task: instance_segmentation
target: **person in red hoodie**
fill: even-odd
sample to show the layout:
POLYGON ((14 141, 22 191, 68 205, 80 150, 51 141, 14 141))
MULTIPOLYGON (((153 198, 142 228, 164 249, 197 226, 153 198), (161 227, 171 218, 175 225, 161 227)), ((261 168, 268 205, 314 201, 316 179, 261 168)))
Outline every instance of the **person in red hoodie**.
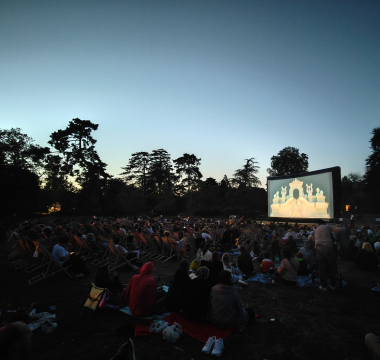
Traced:
POLYGON ((152 262, 147 262, 140 268, 140 274, 133 276, 129 282, 125 294, 125 301, 135 317, 145 317, 156 313, 163 308, 165 297, 163 293, 157 291, 158 280, 153 278, 154 266, 152 262))

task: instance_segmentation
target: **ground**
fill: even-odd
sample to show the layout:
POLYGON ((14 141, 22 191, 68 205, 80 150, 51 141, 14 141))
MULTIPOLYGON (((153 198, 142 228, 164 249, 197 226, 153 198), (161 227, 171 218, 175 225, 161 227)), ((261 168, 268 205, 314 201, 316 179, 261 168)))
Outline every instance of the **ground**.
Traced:
MULTIPOLYGON (((221 357, 225 359, 343 359, 371 359, 364 342, 364 337, 369 331, 380 332, 379 319, 379 307, 380 293, 369 290, 380 280, 380 271, 370 273, 358 271, 353 263, 339 260, 339 270, 348 285, 337 291, 322 292, 316 287, 299 288, 286 286, 279 283, 271 284, 251 283, 240 291, 243 303, 254 309, 258 315, 256 323, 249 325, 243 333, 234 332, 225 339, 225 350, 221 357)), ((56 305, 57 327, 52 333, 44 334, 39 328, 33 332, 30 359, 80 359, 103 360, 110 359, 118 349, 133 333, 135 319, 114 310, 94 312, 85 309, 83 305, 93 279, 95 267, 91 266, 90 276, 81 278, 69 279, 62 272, 29 287, 28 280, 31 275, 10 266, 12 259, 8 259, 10 244, 3 240, 0 244, 0 256, 1 290, 0 307, 3 315, 2 320, 10 314, 7 310, 28 307, 33 303, 56 305)), ((205 359, 211 356, 200 353, 204 344, 184 333, 175 345, 163 340, 162 335, 154 334, 149 336, 133 338, 137 359, 150 359, 154 360, 169 359, 205 359)), ((160 276, 162 281, 168 283, 179 262, 173 259, 163 265, 154 261, 155 275, 160 276)), ((123 283, 127 283, 133 274, 132 269, 122 268, 117 271, 123 283)))

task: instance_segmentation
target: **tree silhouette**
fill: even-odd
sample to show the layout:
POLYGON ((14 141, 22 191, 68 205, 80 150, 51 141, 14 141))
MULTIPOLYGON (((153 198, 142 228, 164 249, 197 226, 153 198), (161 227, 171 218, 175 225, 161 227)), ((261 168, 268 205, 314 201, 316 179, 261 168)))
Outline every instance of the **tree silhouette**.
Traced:
POLYGON ((380 128, 374 128, 372 131, 372 137, 370 141, 372 152, 370 156, 366 160, 366 169, 364 179, 370 207, 372 211, 378 211, 378 204, 380 200, 380 191, 379 187, 380 171, 380 128))
POLYGON ((184 187, 187 187, 188 192, 193 185, 197 184, 202 177, 203 176, 199 169, 201 159, 196 157, 193 153, 190 155, 186 153, 181 157, 173 160, 174 166, 178 175, 183 176, 182 183, 184 187))
POLYGON ((126 166, 121 169, 126 170, 119 175, 124 175, 125 180, 127 183, 131 183, 135 185, 144 192, 144 195, 147 191, 149 179, 149 170, 150 154, 147 152, 136 152, 138 153, 133 153, 131 158, 126 166))
POLYGON ((260 180, 258 178, 255 174, 259 172, 259 167, 254 164, 258 164, 259 163, 255 161, 255 158, 251 158, 249 159, 245 159, 246 162, 242 169, 239 169, 235 171, 234 176, 231 180, 233 185, 240 187, 256 187, 261 184, 260 180))
POLYGON ((71 176, 75 176, 78 183, 83 186, 87 183, 94 177, 102 177, 106 178, 110 176, 105 171, 106 164, 102 162, 94 146, 97 141, 91 136, 91 132, 98 129, 98 124, 94 124, 88 120, 82 120, 75 117, 69 124, 65 130, 59 130, 51 134, 51 139, 48 143, 60 153, 62 157, 62 171, 71 176))
POLYGON ((270 176, 279 176, 284 175, 295 174, 305 172, 308 170, 308 155, 299 153, 299 149, 292 147, 285 147, 276 155, 271 157, 271 168, 268 168, 267 171, 270 176))

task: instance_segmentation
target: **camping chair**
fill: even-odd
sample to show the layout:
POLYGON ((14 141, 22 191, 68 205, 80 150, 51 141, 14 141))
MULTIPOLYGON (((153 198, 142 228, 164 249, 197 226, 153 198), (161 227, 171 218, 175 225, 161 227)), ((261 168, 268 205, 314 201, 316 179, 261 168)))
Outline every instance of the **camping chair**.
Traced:
POLYGON ((140 249, 140 252, 144 253, 144 257, 146 253, 146 256, 150 258, 155 255, 152 254, 152 243, 150 242, 148 243, 147 239, 142 235, 144 234, 137 234, 136 232, 135 237, 140 245, 139 247, 141 248, 142 246, 142 249, 140 249))
POLYGON ((157 242, 153 240, 151 236, 147 234, 144 234, 143 237, 150 248, 151 250, 150 254, 151 254, 150 258, 154 259, 152 260, 157 260, 161 256, 159 251, 157 242))
POLYGON ((113 240, 108 243, 109 244, 112 255, 109 259, 108 262, 108 267, 110 271, 114 270, 122 266, 126 265, 133 269, 134 271, 138 271, 138 269, 136 266, 132 265, 130 261, 136 260, 138 258, 136 257, 132 258, 134 259, 129 260, 126 255, 122 253, 120 247, 116 248, 114 242, 113 244, 113 240))
MULTIPOLYGON (((161 240, 162 240, 164 247, 164 251, 165 249, 167 254, 168 254, 167 258, 163 261, 162 262, 164 263, 172 258, 176 256, 176 253, 174 249, 174 255, 173 252, 173 246, 171 246, 169 242, 167 237, 165 236, 161 236, 161 240)), ((181 254, 180 256, 182 257, 181 254)))
POLYGON ((90 263, 97 266, 101 264, 106 263, 108 262, 108 258, 110 257, 112 253, 110 247, 102 243, 104 242, 100 242, 96 241, 95 245, 99 247, 99 252, 97 253, 95 259, 90 263), (98 258, 98 255, 102 253, 103 251, 103 256, 100 258, 98 258))
POLYGON ((187 247, 189 248, 188 252, 191 253, 193 253, 197 251, 194 240, 191 234, 189 232, 186 237, 187 241, 187 247))
POLYGON ((42 244, 39 244, 38 251, 44 255, 46 260, 43 265, 42 268, 42 272, 38 275, 34 277, 33 277, 28 281, 29 285, 32 285, 49 277, 61 271, 65 272, 72 279, 72 275, 68 272, 68 267, 69 269, 70 265, 65 267, 64 264, 59 264, 52 256, 49 250, 45 248, 42 244))
POLYGON ((244 236, 245 239, 243 241, 240 245, 240 246, 245 244, 248 240, 251 244, 252 242, 252 234, 250 230, 242 229, 241 231, 244 236))
POLYGON ((28 264, 28 266, 24 266, 23 265, 22 270, 28 273, 31 273, 41 268, 46 264, 47 260, 47 258, 45 252, 41 251, 40 248, 40 243, 37 241, 33 241, 33 244, 35 248, 32 259, 33 259, 32 263, 28 264))
POLYGON ((18 240, 17 249, 17 253, 12 257, 20 256, 20 258, 19 259, 12 262, 11 265, 15 267, 15 269, 21 269, 29 265, 29 263, 26 259, 33 255, 34 249, 33 245, 28 242, 27 240, 22 237, 18 240))
POLYGON ((157 235, 153 235, 153 242, 154 240, 157 246, 159 252, 160 250, 160 255, 158 258, 154 259, 159 262, 163 262, 162 258, 163 259, 168 258, 166 257, 168 256, 164 255, 165 251, 165 247, 163 242, 159 236, 157 235))

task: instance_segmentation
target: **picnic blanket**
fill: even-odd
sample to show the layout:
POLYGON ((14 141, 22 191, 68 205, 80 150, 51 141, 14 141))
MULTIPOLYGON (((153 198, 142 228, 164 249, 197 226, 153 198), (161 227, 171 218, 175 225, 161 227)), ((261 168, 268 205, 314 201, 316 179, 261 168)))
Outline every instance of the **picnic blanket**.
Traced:
POLYGON ((255 282, 267 283, 271 283, 272 279, 273 276, 270 274, 263 273, 259 273, 248 279, 248 281, 255 282))
MULTIPOLYGON (((321 286, 320 279, 316 277, 313 284, 311 275, 306 275, 304 276, 299 276, 297 282, 296 286, 299 287, 307 287, 312 286, 317 287, 321 286)), ((268 274, 259 273, 252 277, 248 279, 248 281, 266 283, 271 283, 273 276, 274 275, 268 274)), ((344 281, 342 281, 342 286, 346 286, 348 284, 344 281)), ((330 281, 328 278, 328 286, 330 285, 330 281)))
POLYGON ((201 323, 187 320, 183 315, 174 312, 167 316, 162 319, 172 325, 176 322, 182 326, 182 330, 191 336, 205 343, 206 343, 209 337, 216 336, 217 340, 219 338, 225 339, 235 329, 221 329, 210 324, 205 323, 201 323))
MULTIPOLYGON (((225 339, 234 329, 221 329, 214 326, 210 324, 194 322, 188 320, 183 316, 174 312, 169 315, 163 317, 162 320, 167 322, 172 325, 176 322, 182 326, 182 330, 186 333, 202 342, 206 343, 209 337, 214 336, 225 339)), ((149 330, 150 329, 150 325, 135 324, 135 336, 145 336, 151 334, 149 330)))

